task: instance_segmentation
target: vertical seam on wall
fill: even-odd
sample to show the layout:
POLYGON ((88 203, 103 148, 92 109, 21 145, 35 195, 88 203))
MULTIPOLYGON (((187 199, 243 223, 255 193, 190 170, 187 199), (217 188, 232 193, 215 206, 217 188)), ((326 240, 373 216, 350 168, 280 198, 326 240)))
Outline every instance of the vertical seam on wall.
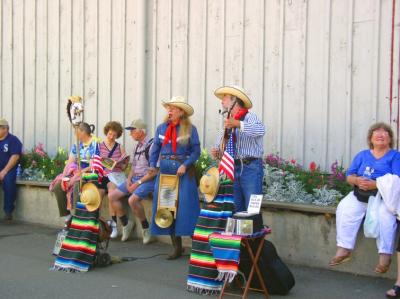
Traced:
POLYGON ((97 30, 96 35, 96 92, 96 119, 96 125, 98 129, 99 127, 99 33, 100 29, 99 22, 99 17, 100 11, 99 4, 99 0, 97 0, 96 3, 97 12, 96 15, 96 26, 97 30))
MULTIPOLYGON (((0 82, 0 98, 3 99, 3 78, 4 74, 3 69, 3 51, 4 43, 3 39, 4 21, 4 15, 3 11, 4 11, 3 5, 3 1, 0 1, 0 12, 1 16, 0 20, 1 24, 0 37, 0 82)), ((3 100, 1 100, 0 103, 0 116, 3 116, 3 100)))
MULTIPOLYGON (((72 95, 73 89, 73 37, 74 33, 73 26, 73 14, 74 0, 73 0, 69 3, 71 3, 70 14, 70 30, 71 34, 70 45, 70 95, 72 95)), ((69 133, 68 144, 71 148, 72 136, 72 130, 69 130, 69 133)))
POLYGON ((225 53, 226 53, 225 49, 226 43, 226 0, 224 0, 223 3, 223 10, 222 8, 223 14, 223 21, 222 26, 223 24, 223 30, 222 47, 222 85, 226 85, 225 80, 225 61, 226 57, 225 53))
MULTIPOLYGON (((123 84, 123 112, 124 112, 122 117, 123 121, 124 124, 125 122, 125 117, 126 97, 126 56, 127 30, 126 31, 127 25, 127 0, 124 0, 124 56, 123 54, 124 57, 123 62, 124 60, 123 75, 123 79, 124 77, 123 84)), ((123 143, 125 142, 124 135, 123 137, 123 143)), ((136 26, 138 25, 136 21, 136 26)), ((142 101, 143 101, 143 99, 139 99, 142 101)))
POLYGON ((87 105, 86 98, 86 48, 87 50, 86 41, 86 7, 87 3, 86 0, 83 0, 82 7, 83 5, 83 24, 82 33, 83 31, 82 38, 83 49, 82 53, 83 59, 82 68, 83 66, 82 75, 82 89, 83 101, 85 106, 87 105))
POLYGON ((57 64, 58 76, 57 74, 58 79, 57 86, 58 86, 57 93, 57 109, 58 113, 57 114, 59 115, 57 121, 57 137, 56 141, 57 147, 60 147, 60 122, 61 116, 60 111, 62 111, 61 108, 61 90, 60 92, 61 87, 60 83, 61 73, 60 69, 61 63, 61 49, 60 51, 61 45, 61 40, 60 36, 61 30, 61 4, 60 0, 58 0, 58 26, 57 30, 58 34, 58 60, 57 64))
POLYGON ((210 0, 206 0, 205 2, 204 0, 205 6, 204 26, 204 51, 203 55, 204 67, 203 71, 204 73, 203 83, 204 81, 203 90, 203 96, 204 94, 203 103, 203 133, 202 140, 204 146, 206 141, 205 136, 207 134, 205 134, 207 126, 206 117, 207 87, 207 74, 208 70, 207 66, 207 62, 208 40, 208 1, 210 0))
POLYGON ((34 110, 34 114, 35 116, 33 120, 34 133, 33 144, 36 144, 36 138, 37 132, 36 134, 37 122, 36 118, 37 104, 36 106, 37 100, 37 95, 36 97, 37 91, 37 48, 38 50, 37 43, 37 1, 35 1, 35 26, 34 30, 35 34, 35 40, 34 45, 35 43, 34 60, 34 85, 33 83, 34 89, 34 106, 33 104, 34 110))
MULTIPOLYGON (((261 118, 261 120, 265 125, 266 119, 264 119, 265 115, 265 87, 265 60, 266 36, 265 31, 266 33, 266 13, 267 5, 265 1, 262 1, 263 5, 263 17, 262 36, 263 40, 262 59, 262 80, 261 105, 262 113, 261 118)), ((266 137, 265 139, 264 137, 264 149, 265 147, 266 137)))
POLYGON ((348 94, 347 99, 346 108, 346 124, 345 128, 346 140, 346 162, 350 161, 352 148, 351 144, 352 128, 351 122, 352 114, 352 96, 353 74, 352 75, 353 68, 352 64, 353 50, 353 29, 354 7, 354 0, 350 0, 349 8, 348 39, 347 43, 349 48, 347 52, 347 61, 346 65, 348 70, 347 71, 348 76, 347 81, 348 94))
MULTIPOLYGON (((113 100, 113 65, 112 63, 113 53, 113 9, 112 0, 110 0, 110 45, 110 92, 109 90, 110 98, 110 104, 113 100)), ((113 107, 112 103, 110 106, 109 117, 110 120, 112 117, 112 113, 113 107)))
POLYGON ((373 63, 372 80, 372 90, 371 95, 372 93, 373 111, 373 116, 376 122, 378 118, 378 106, 379 100, 378 102, 379 94, 379 75, 380 63, 379 59, 380 55, 380 30, 381 8, 381 0, 376 0, 377 5, 375 6, 376 12, 375 10, 375 15, 374 38, 374 49, 376 50, 374 59, 373 63))
POLYGON ((245 21, 246 13, 246 0, 242 0, 242 55, 241 74, 241 84, 238 84, 244 87, 244 75, 245 57, 245 25, 246 19, 245 21))
POLYGON ((23 114, 22 121, 22 140, 25 140, 25 96, 26 98, 25 79, 26 74, 25 71, 25 0, 23 0, 23 9, 22 7, 23 14, 23 18, 22 31, 23 29, 22 36, 22 69, 23 67, 22 74, 22 102, 23 100, 22 107, 22 116, 23 114))
POLYGON ((12 1, 11 6, 11 126, 13 129, 14 125, 14 119, 13 114, 14 108, 13 110, 14 98, 14 50, 13 52, 14 48, 14 1, 12 1))
POLYGON ((152 107, 153 115, 153 121, 154 133, 156 129, 157 115, 157 111, 156 107, 157 99, 157 68, 158 46, 158 4, 157 0, 154 0, 153 13, 153 23, 152 25, 154 34, 153 41, 154 45, 153 46, 153 53, 154 51, 153 58, 153 98, 152 103, 153 103, 152 107))
POLYGON ((46 78, 45 82, 46 86, 45 91, 46 92, 45 103, 46 108, 45 109, 45 138, 44 136, 45 142, 45 146, 48 151, 47 145, 48 147, 48 136, 47 132, 48 124, 48 105, 49 101, 48 94, 48 57, 49 50, 48 52, 48 35, 49 31, 48 26, 49 15, 48 10, 48 1, 50 0, 46 0, 46 65, 46 78))
POLYGON ((188 1, 187 14, 187 25, 186 36, 187 52, 186 71, 187 75, 186 76, 186 97, 188 104, 189 102, 189 80, 190 80, 189 76, 190 74, 189 70, 190 52, 189 38, 190 30, 190 1, 188 1))
POLYGON ((281 22, 280 27, 281 31, 280 52, 281 56, 280 63, 280 83, 279 81, 280 87, 280 100, 278 101, 279 105, 278 109, 279 109, 279 117, 278 124, 279 122, 278 135, 278 151, 281 155, 282 153, 282 145, 283 123, 283 114, 284 92, 284 86, 283 82, 285 74, 284 73, 284 66, 285 60, 284 62, 285 48, 284 50, 285 42, 285 0, 281 0, 281 9, 280 16, 281 22))
POLYGON ((304 163, 306 156, 306 146, 307 142, 306 125, 307 101, 307 72, 308 70, 307 65, 308 61, 307 57, 308 49, 308 28, 309 24, 308 19, 309 11, 309 6, 307 1, 304 1, 305 9, 305 18, 303 26, 304 42, 304 74, 303 89, 304 87, 303 96, 302 118, 303 131, 302 152, 301 157, 302 155, 302 162, 304 163))
POLYGON ((332 16, 331 14, 332 10, 332 0, 328 0, 328 9, 327 16, 328 14, 327 28, 328 36, 326 53, 327 57, 326 70, 325 77, 326 75, 326 102, 325 111, 326 115, 324 133, 325 139, 324 148, 325 146, 324 153, 324 166, 326 169, 328 159, 329 143, 329 129, 330 115, 329 111, 330 103, 330 81, 331 75, 330 77, 331 65, 331 38, 332 16))
POLYGON ((170 81, 169 88, 169 98, 173 97, 172 96, 172 88, 173 74, 172 69, 173 69, 172 65, 173 61, 173 4, 174 0, 170 0, 170 55, 169 60, 170 58, 169 75, 169 83, 170 81))

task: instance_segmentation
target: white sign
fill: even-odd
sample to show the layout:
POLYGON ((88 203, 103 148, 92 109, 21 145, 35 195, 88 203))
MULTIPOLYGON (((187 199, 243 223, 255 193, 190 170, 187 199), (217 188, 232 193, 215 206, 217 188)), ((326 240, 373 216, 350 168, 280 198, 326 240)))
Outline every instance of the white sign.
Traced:
POLYGON ((263 198, 263 195, 252 194, 250 198, 248 207, 247 212, 253 214, 259 214, 260 212, 262 202, 263 198))

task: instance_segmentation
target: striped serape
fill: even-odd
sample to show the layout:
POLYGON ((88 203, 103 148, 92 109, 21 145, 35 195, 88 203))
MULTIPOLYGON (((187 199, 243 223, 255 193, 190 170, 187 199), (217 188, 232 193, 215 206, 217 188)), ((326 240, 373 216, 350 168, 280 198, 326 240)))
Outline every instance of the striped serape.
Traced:
POLYGON ((55 261, 53 268, 55 270, 70 272, 87 272, 93 264, 95 257, 99 231, 99 219, 98 221, 99 214, 98 210, 93 212, 87 211, 85 205, 77 201, 76 208, 76 212, 72 219, 67 235, 62 244, 60 252, 55 261))
POLYGON ((222 288, 222 282, 217 280, 218 272, 215 261, 213 257, 209 243, 209 236, 215 232, 220 232, 225 230, 226 222, 227 218, 232 217, 234 209, 233 189, 232 180, 221 181, 218 194, 212 203, 208 204, 200 211, 193 237, 192 246, 192 250, 190 258, 189 273, 187 283, 187 287, 188 291, 206 295, 214 295, 219 293, 222 288))
POLYGON ((210 237, 210 244, 219 274, 216 280, 222 281, 226 281, 232 282, 237 273, 239 268, 240 256, 240 248, 241 244, 242 236, 234 235, 226 235, 219 233, 213 233, 210 237))

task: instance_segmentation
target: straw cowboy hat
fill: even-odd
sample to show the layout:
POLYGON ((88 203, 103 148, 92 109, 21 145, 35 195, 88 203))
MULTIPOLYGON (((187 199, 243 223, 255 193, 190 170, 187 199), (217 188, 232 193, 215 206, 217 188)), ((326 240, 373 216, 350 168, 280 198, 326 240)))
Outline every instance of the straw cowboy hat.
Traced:
POLYGON ((177 96, 172 98, 168 101, 162 101, 162 105, 166 108, 169 106, 173 106, 181 109, 182 110, 189 116, 193 115, 194 111, 193 107, 186 103, 186 101, 184 97, 182 96, 177 96))
POLYGON ((243 101, 244 104, 246 109, 251 109, 252 107, 252 103, 250 99, 247 95, 244 89, 238 86, 232 85, 228 86, 224 86, 219 88, 215 90, 214 94, 220 99, 222 100, 224 96, 224 95, 228 94, 229 95, 235 96, 243 101))
POLYGON ((86 205, 86 209, 90 212, 92 212, 96 210, 100 207, 101 202, 101 198, 100 193, 97 187, 92 183, 87 183, 83 185, 81 195, 81 203, 85 204, 86 205))
POLYGON ((73 95, 68 98, 72 103, 77 103, 81 102, 82 98, 82 97, 75 95, 73 95))
POLYGON ((219 186, 219 172, 217 168, 216 167, 212 167, 207 171, 205 175, 203 175, 200 181, 200 185, 199 187, 201 192, 204 194, 206 202, 209 203, 213 201, 218 192, 219 186))

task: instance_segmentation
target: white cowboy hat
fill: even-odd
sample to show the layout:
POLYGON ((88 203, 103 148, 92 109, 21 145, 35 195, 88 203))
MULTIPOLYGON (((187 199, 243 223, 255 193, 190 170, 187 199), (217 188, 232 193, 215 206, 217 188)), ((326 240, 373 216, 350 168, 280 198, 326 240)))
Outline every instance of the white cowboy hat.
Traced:
POLYGON ((252 103, 250 99, 247 95, 244 89, 238 86, 232 85, 228 86, 224 86, 219 88, 215 90, 214 94, 220 99, 222 100, 225 94, 226 95, 227 94, 235 96, 243 101, 244 104, 246 109, 248 109, 252 108, 252 103))
POLYGON ((194 111, 193 107, 186 103, 186 101, 184 97, 182 96, 177 96, 172 98, 168 101, 162 101, 162 104, 165 108, 169 106, 174 106, 182 110, 189 116, 193 115, 194 111))
POLYGON ((206 202, 209 203, 213 201, 218 192, 219 188, 219 172, 217 168, 215 167, 211 167, 202 177, 200 181, 200 185, 199 187, 200 191, 204 194, 206 202))

